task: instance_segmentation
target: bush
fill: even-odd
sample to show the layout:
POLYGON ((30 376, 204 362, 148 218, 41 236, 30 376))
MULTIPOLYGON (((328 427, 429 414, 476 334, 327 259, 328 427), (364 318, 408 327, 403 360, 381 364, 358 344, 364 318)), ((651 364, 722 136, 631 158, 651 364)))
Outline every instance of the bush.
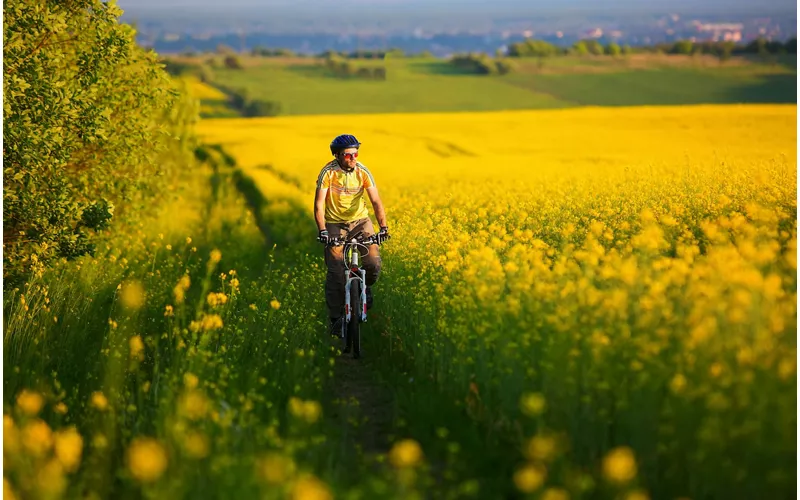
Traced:
POLYGON ((605 51, 606 54, 614 57, 619 56, 622 52, 622 51, 621 47, 617 44, 613 42, 611 42, 606 46, 605 51))
POLYGON ((139 209, 149 205, 171 183, 170 178, 192 161, 185 158, 194 140, 189 127, 197 113, 192 103, 181 95, 153 53, 136 46, 132 27, 117 23, 122 12, 116 5, 95 0, 75 0, 69 3, 10 0, 4 3, 4 73, 5 115, 3 163, 4 175, 4 288, 34 273, 40 275, 54 260, 92 253, 97 231, 107 226, 113 216, 131 219, 139 209))
POLYGON ((484 54, 457 55, 450 59, 450 63, 458 68, 477 74, 489 75, 506 74, 513 70, 514 66, 508 59, 493 59, 484 54))
POLYGON ((244 106, 243 115, 248 117, 269 116, 275 116, 279 115, 281 111, 281 107, 280 103, 275 101, 254 100, 249 102, 244 106))
POLYGON ((359 67, 349 61, 342 58, 335 53, 331 53, 325 59, 324 64, 333 75, 342 78, 349 78, 353 77, 363 79, 386 80, 386 71, 385 67, 369 67, 363 66, 359 67))
POLYGON ((243 67, 240 62, 238 57, 231 55, 227 55, 224 59, 224 67, 231 69, 242 69, 243 67))
POLYGON ((511 44, 508 49, 508 56, 513 57, 547 57, 557 55, 560 51, 560 49, 554 45, 542 40, 535 40, 531 39, 523 42, 515 43, 511 44))

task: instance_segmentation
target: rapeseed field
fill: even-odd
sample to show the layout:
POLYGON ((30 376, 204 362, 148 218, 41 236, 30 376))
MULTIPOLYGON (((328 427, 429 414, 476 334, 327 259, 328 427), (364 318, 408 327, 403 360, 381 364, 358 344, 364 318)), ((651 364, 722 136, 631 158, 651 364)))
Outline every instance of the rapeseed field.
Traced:
POLYGON ((602 108, 554 111, 295 117, 204 122, 199 129, 205 140, 224 144, 270 203, 269 216, 314 237, 310 209, 317 173, 328 159, 327 144, 338 133, 354 133, 363 143, 359 160, 371 169, 386 205, 393 239, 383 249, 385 271, 376 289, 376 321, 364 341, 370 355, 380 357, 399 394, 407 401, 402 427, 422 444, 420 454, 445 470, 436 484, 450 491, 490 498, 506 487, 533 498, 779 498, 793 491, 796 479, 796 106, 721 106, 602 108))

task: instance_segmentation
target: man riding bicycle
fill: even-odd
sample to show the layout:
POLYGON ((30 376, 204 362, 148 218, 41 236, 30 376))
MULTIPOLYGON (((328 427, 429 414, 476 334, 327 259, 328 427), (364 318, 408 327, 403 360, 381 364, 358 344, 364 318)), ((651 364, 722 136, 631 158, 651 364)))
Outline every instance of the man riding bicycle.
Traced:
MULTIPOLYGON (((354 135, 345 134, 335 137, 329 147, 335 158, 324 166, 317 179, 314 207, 314 214, 319 233, 318 240, 325 245, 325 261, 328 269, 325 286, 325 294, 332 333, 343 315, 345 284, 343 247, 327 245, 334 239, 348 239, 359 233, 365 237, 374 235, 374 228, 363 196, 366 191, 372 205, 380 228, 376 238, 379 245, 390 238, 384 209, 373 176, 365 166, 357 161, 360 144, 354 135)), ((363 267, 365 271, 366 297, 367 308, 371 308, 373 300, 371 288, 380 276, 381 258, 377 245, 370 245, 368 254, 363 257, 363 267)))

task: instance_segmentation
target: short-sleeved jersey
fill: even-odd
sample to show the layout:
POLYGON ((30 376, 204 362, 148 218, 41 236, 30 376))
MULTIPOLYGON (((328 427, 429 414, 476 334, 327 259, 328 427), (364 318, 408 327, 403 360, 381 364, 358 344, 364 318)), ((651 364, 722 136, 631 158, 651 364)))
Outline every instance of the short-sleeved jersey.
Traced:
POLYGON ((340 167, 337 161, 333 160, 324 166, 317 179, 317 188, 329 189, 325 201, 325 221, 331 223, 350 222, 368 217, 368 211, 364 195, 366 189, 375 186, 374 178, 367 168, 362 164, 357 162, 356 166, 350 173, 340 167))

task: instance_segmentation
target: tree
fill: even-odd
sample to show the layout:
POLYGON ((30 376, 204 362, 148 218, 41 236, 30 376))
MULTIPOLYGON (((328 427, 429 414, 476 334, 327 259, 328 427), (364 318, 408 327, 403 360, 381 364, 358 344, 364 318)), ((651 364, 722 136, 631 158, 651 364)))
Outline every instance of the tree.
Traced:
POLYGON ((598 40, 591 39, 585 42, 588 52, 593 55, 604 55, 604 49, 598 40))
POLYGON ((191 153, 193 137, 189 130, 197 109, 183 99, 153 52, 146 52, 135 44, 133 29, 117 22, 122 12, 114 3, 97 0, 30 2, 23 0, 7 0, 4 4, 4 149, 3 153, 4 215, 4 287, 33 273, 41 274, 53 260, 93 253, 95 234, 114 218, 130 216, 155 198, 168 178, 191 161, 174 161, 191 153))
POLYGON ((224 59, 224 67, 231 69, 242 69, 243 67, 240 62, 238 58, 234 55, 226 55, 224 59))
POLYGON ((589 51, 585 41, 582 40, 575 43, 572 48, 574 53, 581 56, 586 55, 590 52, 589 51))
POLYGON ((669 51, 670 53, 675 54, 688 55, 692 54, 693 50, 693 43, 689 40, 681 40, 676 42, 669 51))
POLYGON ((605 51, 605 53, 614 57, 619 56, 622 52, 622 50, 618 44, 613 42, 611 42, 606 46, 605 51))
POLYGON ((508 56, 513 57, 548 57, 558 53, 558 48, 555 46, 543 40, 530 39, 525 41, 511 44, 508 49, 508 56))
POLYGON ((244 106, 242 114, 247 117, 270 116, 276 116, 280 114, 281 110, 281 104, 275 101, 254 100, 249 102, 244 106))

